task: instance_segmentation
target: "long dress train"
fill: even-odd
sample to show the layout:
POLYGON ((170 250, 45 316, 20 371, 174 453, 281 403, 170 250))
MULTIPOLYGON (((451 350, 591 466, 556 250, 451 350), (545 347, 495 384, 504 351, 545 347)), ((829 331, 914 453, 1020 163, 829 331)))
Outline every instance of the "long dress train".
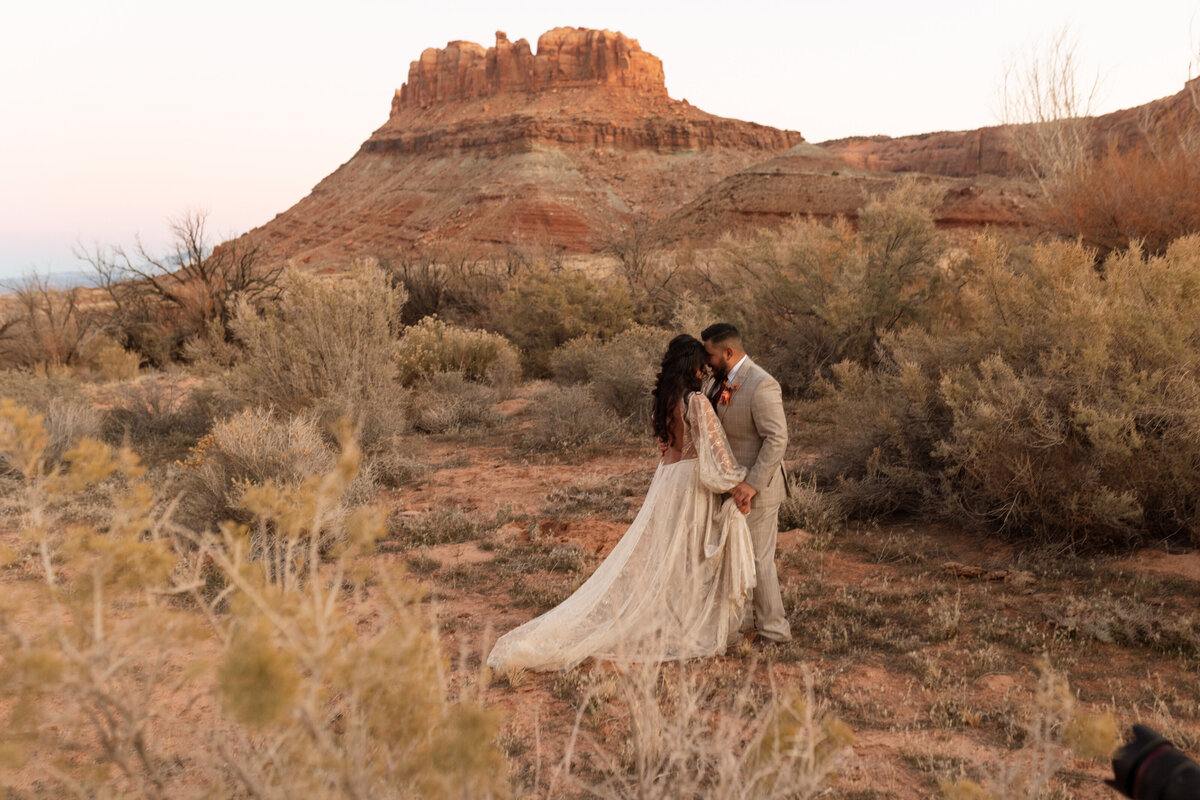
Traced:
POLYGON ((500 637, 486 663, 493 669, 567 670, 589 658, 627 662, 684 659, 722 653, 739 632, 755 582, 753 549, 746 521, 731 499, 721 500, 721 496, 743 480, 747 471, 733 460, 723 428, 707 397, 693 392, 681 401, 683 424, 682 460, 672 464, 660 463, 638 515, 613 550, 581 587, 555 608, 500 637))

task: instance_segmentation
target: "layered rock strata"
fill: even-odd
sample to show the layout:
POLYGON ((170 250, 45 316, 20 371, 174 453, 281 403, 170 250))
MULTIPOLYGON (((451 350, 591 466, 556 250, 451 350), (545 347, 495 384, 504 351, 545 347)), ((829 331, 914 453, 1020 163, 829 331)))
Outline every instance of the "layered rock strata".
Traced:
POLYGON ((511 43, 504 32, 497 32, 495 46, 486 49, 472 42, 452 41, 443 49, 427 48, 418 60, 411 63, 407 82, 396 93, 392 106, 392 116, 411 108, 428 108, 434 105, 465 101, 506 93, 601 87, 619 87, 666 97, 665 80, 661 60, 642 50, 637 40, 610 31, 575 28, 556 28, 539 36, 536 55, 525 38, 511 43))
MULTIPOLYGON (((1010 131, 1004 127, 995 126, 966 131, 938 132, 891 138, 886 136, 854 137, 823 142, 819 145, 856 167, 873 171, 913 172, 958 177, 971 177, 979 175, 1019 176, 1027 167, 1015 152, 1010 131)), ((1098 153, 1112 146, 1126 149, 1144 141, 1146 131, 1158 128, 1181 131, 1194 127, 1200 108, 1200 77, 1187 82, 1181 92, 1137 107, 1120 110, 1088 119, 1093 150, 1098 153)))
POLYGON ((785 149, 802 140, 798 133, 712 115, 668 96, 660 59, 642 50, 636 40, 615 32, 559 27, 540 36, 536 55, 524 39, 511 43, 504 32, 497 32, 495 46, 485 49, 471 42, 452 42, 442 49, 428 49, 410 67, 408 81, 395 93, 388 121, 363 144, 363 151, 416 154, 475 148, 490 155, 530 149, 540 144, 558 147, 604 147, 665 152, 723 147, 770 152, 785 149))
MULTIPOLYGON (((672 213, 658 226, 664 240, 708 241, 726 232, 740 232, 777 225, 796 216, 825 221, 840 217, 854 222, 865 203, 896 188, 906 176, 893 172, 864 170, 819 146, 803 143, 721 180, 672 213)), ((1026 181, 989 175, 961 178, 937 175, 912 175, 907 177, 936 187, 944 194, 933 215, 941 228, 1021 227, 1032 222, 1034 188, 1026 181)))
POLYGON ((635 217, 659 219, 727 176, 802 141, 799 133, 711 115, 667 94, 661 62, 623 33, 560 27, 540 36, 535 53, 525 40, 510 41, 502 31, 489 49, 469 42, 451 42, 444 48, 427 50, 410 66, 408 80, 394 95, 388 119, 349 160, 293 207, 254 232, 271 259, 290 259, 307 266, 342 265, 361 255, 389 257, 407 249, 452 247, 476 250, 532 245, 570 252, 588 252, 635 217))

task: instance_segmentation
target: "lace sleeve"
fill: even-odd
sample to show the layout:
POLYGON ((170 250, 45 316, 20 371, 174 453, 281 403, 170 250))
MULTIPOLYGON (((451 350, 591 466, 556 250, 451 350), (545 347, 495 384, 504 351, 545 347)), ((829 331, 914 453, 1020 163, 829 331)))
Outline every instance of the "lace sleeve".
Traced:
POLYGON ((688 420, 697 454, 701 482, 708 490, 718 493, 727 492, 745 479, 747 469, 738 465, 731 452, 725 432, 708 399, 702 393, 693 393, 688 401, 688 420))

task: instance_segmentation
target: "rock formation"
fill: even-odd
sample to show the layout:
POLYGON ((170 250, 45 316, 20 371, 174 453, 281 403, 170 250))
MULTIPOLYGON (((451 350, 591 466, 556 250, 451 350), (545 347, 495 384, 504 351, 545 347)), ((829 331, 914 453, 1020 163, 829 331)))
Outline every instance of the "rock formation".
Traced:
POLYGON ((395 94, 387 121, 367 139, 356 154, 292 208, 253 232, 272 259, 291 259, 310 266, 343 264, 358 256, 391 256, 410 247, 461 246, 476 250, 534 243, 576 253, 595 249, 599 239, 635 218, 659 219, 722 178, 802 141, 800 134, 709 114, 667 95, 661 62, 623 33, 559 27, 540 36, 535 53, 524 39, 513 42, 500 31, 492 48, 462 41, 426 51, 410 67, 407 81, 395 94))
POLYGON ((428 108, 434 105, 471 100, 505 93, 600 87, 621 87, 648 94, 666 96, 664 73, 660 59, 643 51, 636 40, 611 31, 576 28, 556 28, 539 36, 536 55, 524 38, 511 43, 504 32, 496 32, 496 46, 486 49, 477 44, 461 41, 450 42, 444 49, 426 48, 419 60, 411 63, 407 83, 396 93, 392 108, 393 116, 409 108, 428 108))
MULTIPOLYGON (((803 143, 721 180, 660 223, 660 232, 665 240, 706 241, 728 231, 743 231, 772 226, 797 216, 826 221, 840 216, 853 221, 869 199, 888 193, 904 176, 895 172, 859 168, 820 146, 803 143)), ((915 179, 936 185, 945 195, 933 215, 941 228, 1020 227, 1031 220, 1033 188, 1021 179, 982 175, 970 179, 931 175, 912 175, 915 179)))
POLYGON ((967 131, 940 132, 893 138, 885 136, 853 137, 821 143, 821 147, 860 169, 889 172, 916 172, 955 177, 969 177, 985 174, 1011 176, 1020 174, 1021 166, 1012 150, 1010 138, 1005 128, 996 126, 967 131))
POLYGON ((540 36, 536 55, 524 39, 511 43, 504 32, 497 32, 495 46, 485 49, 471 42, 452 42, 442 49, 428 49, 410 67, 408 81, 395 93, 388 121, 362 146, 368 152, 421 153, 480 148, 491 154, 529 149, 538 144, 562 147, 673 151, 720 147, 766 152, 786 149, 802 139, 798 133, 711 115, 667 96, 661 60, 641 50, 637 41, 615 32, 559 27, 540 36))
MULTIPOLYGON (((842 216, 853 221, 867 198, 887 192, 905 174, 936 185, 945 192, 941 203, 935 210, 935 219, 942 228, 1020 228, 1035 224, 1037 193, 1014 149, 1011 130, 997 126, 968 131, 930 133, 903 137, 855 137, 812 145, 803 143, 723 179, 675 211, 660 226, 665 238, 709 239, 725 231, 768 226, 796 215, 820 219, 842 216)), ((1200 105, 1200 79, 1193 79, 1176 95, 1088 120, 1094 150, 1130 147, 1144 140, 1145 131, 1160 126, 1181 132, 1194 125, 1200 105)))
MULTIPOLYGON (((1008 176, 1019 176, 1025 168, 1015 153, 1008 130, 1000 125, 965 131, 928 133, 894 138, 885 136, 853 137, 820 143, 821 147, 859 168, 878 171, 915 172, 956 177, 969 177, 985 174, 1008 176)), ((1189 81, 1179 93, 1144 105, 1094 117, 1090 123, 1094 150, 1101 151, 1112 145, 1123 148, 1131 146, 1142 140, 1146 129, 1158 125, 1182 127, 1194 117, 1200 105, 1200 77, 1189 81)))

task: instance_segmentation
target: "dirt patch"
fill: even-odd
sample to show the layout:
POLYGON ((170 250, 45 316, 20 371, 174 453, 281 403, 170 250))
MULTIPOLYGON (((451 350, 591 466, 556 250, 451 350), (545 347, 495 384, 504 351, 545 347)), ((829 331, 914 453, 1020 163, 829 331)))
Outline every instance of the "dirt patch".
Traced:
POLYGON ((1154 549, 1144 549, 1131 556, 1115 563, 1115 565, 1132 571, 1183 578, 1192 581, 1200 582, 1200 551, 1176 554, 1154 549))
POLYGON ((492 560, 495 556, 494 552, 482 550, 475 542, 466 542, 433 546, 421 549, 422 555, 440 562, 443 567, 454 567, 468 565, 478 565, 492 560))
POLYGON ((404 510, 428 510, 449 506, 491 514, 505 507, 517 515, 537 514, 543 507, 552 489, 568 486, 598 472, 609 475, 619 475, 652 467, 654 462, 646 456, 603 456, 588 460, 581 464, 521 464, 507 451, 498 449, 470 450, 457 449, 440 455, 470 462, 439 468, 420 488, 399 494, 404 510))

